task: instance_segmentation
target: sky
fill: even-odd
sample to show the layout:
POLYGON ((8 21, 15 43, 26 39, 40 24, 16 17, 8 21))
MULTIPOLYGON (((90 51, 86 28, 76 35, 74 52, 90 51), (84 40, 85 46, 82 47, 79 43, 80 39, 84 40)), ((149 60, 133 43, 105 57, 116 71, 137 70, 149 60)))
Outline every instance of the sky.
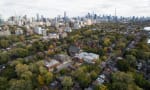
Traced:
POLYGON ((62 16, 64 11, 66 11, 68 16, 72 17, 73 16, 83 16, 89 12, 91 13, 93 12, 97 14, 105 14, 109 15, 110 14, 115 15, 115 9, 116 7, 117 15, 120 16, 150 16, 150 0, 0 0, 0 15, 5 18, 10 16, 19 15, 24 16, 22 15, 34 16, 38 13, 41 15, 48 17, 54 17, 58 15, 60 15, 62 16))

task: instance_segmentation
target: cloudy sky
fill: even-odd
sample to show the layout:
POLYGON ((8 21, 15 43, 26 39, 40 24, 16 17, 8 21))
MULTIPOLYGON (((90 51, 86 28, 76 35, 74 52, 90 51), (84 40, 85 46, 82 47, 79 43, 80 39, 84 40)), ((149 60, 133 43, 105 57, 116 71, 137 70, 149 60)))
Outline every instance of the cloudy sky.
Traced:
POLYGON ((150 0, 0 0, 0 14, 4 17, 6 17, 14 15, 22 15, 26 14, 30 16, 34 16, 37 13, 41 14, 45 16, 52 17, 59 15, 63 15, 63 12, 66 11, 68 16, 78 16, 82 15, 82 16, 89 12, 94 12, 98 14, 113 14, 114 16, 115 9, 115 7, 117 11, 117 15, 122 16, 150 16, 150 0))

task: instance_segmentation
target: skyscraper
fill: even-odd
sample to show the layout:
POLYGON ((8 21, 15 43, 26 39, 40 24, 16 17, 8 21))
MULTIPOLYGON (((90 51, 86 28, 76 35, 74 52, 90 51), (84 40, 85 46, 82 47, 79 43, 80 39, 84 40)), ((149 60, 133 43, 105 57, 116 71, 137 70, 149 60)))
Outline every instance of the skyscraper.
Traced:
POLYGON ((0 14, 0 24, 1 26, 3 19, 2 21, 2 16, 0 14))
POLYGON ((66 10, 64 13, 64 18, 66 18, 66 10))
POLYGON ((37 12, 36 19, 38 23, 40 20, 39 14, 37 12))
POLYGON ((115 10, 114 21, 117 22, 117 11, 115 7, 115 10))
POLYGON ((64 15, 64 19, 63 17, 65 24, 66 26, 67 20, 67 15, 65 10, 64 15))

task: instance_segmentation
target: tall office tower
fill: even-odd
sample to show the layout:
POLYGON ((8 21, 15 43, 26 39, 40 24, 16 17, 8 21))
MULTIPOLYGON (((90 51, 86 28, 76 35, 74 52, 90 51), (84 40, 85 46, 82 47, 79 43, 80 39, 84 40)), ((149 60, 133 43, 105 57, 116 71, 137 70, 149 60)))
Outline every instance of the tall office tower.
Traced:
POLYGON ((39 22, 40 20, 39 14, 37 13, 36 17, 36 21, 39 22))
POLYGON ((64 18, 68 17, 66 15, 66 10, 64 13, 64 18))
POLYGON ((117 11, 115 7, 115 14, 114 19, 116 23, 117 21, 117 11))
POLYGON ((64 20, 66 26, 67 20, 66 10, 64 13, 64 20))
POLYGON ((2 16, 0 14, 0 26, 2 23, 2 16))
MULTIPOLYGON (((27 15, 25 15, 24 14, 23 19, 27 20, 27 15)), ((19 16, 19 18, 20 18, 20 17, 19 16)))

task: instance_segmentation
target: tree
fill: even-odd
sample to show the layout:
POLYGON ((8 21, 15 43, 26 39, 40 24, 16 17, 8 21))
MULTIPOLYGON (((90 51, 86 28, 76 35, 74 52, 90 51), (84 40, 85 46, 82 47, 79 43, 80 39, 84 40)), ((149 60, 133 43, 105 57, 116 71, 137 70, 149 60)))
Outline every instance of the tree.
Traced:
POLYGON ((104 50, 102 48, 101 50, 100 48, 99 53, 100 56, 104 56, 105 54, 104 50))
POLYGON ((32 78, 32 72, 30 71, 26 71, 22 73, 20 77, 26 80, 31 80, 32 78))
POLYGON ((126 59, 127 61, 130 65, 130 66, 135 68, 136 66, 136 57, 132 55, 126 55, 126 59))
POLYGON ((6 90, 8 87, 8 83, 7 78, 3 77, 0 77, 0 90, 6 90))
POLYGON ((70 90, 72 85, 73 85, 73 82, 71 77, 69 77, 65 76, 63 79, 62 84, 65 90, 70 90))
POLYGON ((94 90, 108 90, 107 86, 103 85, 96 85, 94 88, 94 90))
POLYGON ((91 80, 91 78, 89 74, 88 72, 87 74, 87 69, 84 65, 84 67, 81 67, 76 70, 73 74, 73 75, 77 80, 82 87, 86 87, 90 84, 91 80))
POLYGON ((125 83, 118 82, 114 82, 114 84, 113 82, 110 90, 127 90, 127 84, 125 83))
POLYGON ((78 77, 77 79, 80 84, 82 87, 86 87, 90 84, 91 80, 91 77, 86 73, 81 73, 78 77))
POLYGON ((125 71, 125 72, 129 70, 129 63, 128 65, 127 61, 123 60, 118 60, 117 62, 117 66, 120 71, 125 71))
POLYGON ((135 84, 129 84, 128 86, 128 90, 144 90, 135 84))
POLYGON ((44 85, 44 78, 40 75, 38 75, 38 82, 40 85, 44 85))
POLYGON ((9 81, 9 86, 10 86, 8 90, 33 90, 32 84, 31 81, 27 80, 29 81, 21 80, 23 79, 19 80, 13 79, 9 81))
POLYGON ((16 73, 15 71, 14 73, 14 67, 7 66, 9 67, 5 68, 6 69, 1 72, 1 76, 5 77, 9 79, 14 78, 17 76, 16 73))
POLYGON ((45 82, 47 85, 53 80, 53 74, 51 72, 47 72, 44 76, 45 82))
POLYGON ((0 64, 6 64, 10 59, 10 55, 9 57, 8 53, 0 53, 0 64))
POLYGON ((40 74, 43 75, 47 73, 48 72, 46 68, 42 66, 40 66, 39 69, 40 74))
POLYGON ((36 51, 43 51, 44 50, 44 46, 41 41, 35 41, 32 46, 34 48, 35 48, 36 51))
POLYGON ((9 41, 7 40, 2 39, 1 41, 0 39, 0 47, 3 48, 7 48, 9 45, 9 41))
POLYGON ((137 85, 145 89, 146 90, 150 90, 150 82, 145 79, 142 74, 140 74, 136 73, 134 76, 135 82, 137 85))
POLYGON ((38 66, 34 63, 30 63, 29 66, 29 70, 33 73, 38 73, 38 66))
POLYGON ((133 78, 132 74, 128 73, 120 72, 115 72, 117 73, 113 73, 112 76, 112 81, 115 82, 119 82, 128 83, 132 83, 134 79, 133 78))
POLYGON ((27 49, 19 48, 14 48, 16 49, 12 49, 11 52, 11 57, 14 58, 23 58, 29 55, 29 54, 27 49))
POLYGON ((138 87, 134 82, 133 74, 131 73, 117 72, 115 73, 113 73, 112 76, 112 83, 110 87, 110 90, 140 90, 142 89, 138 87))
POLYGON ((98 74, 94 71, 93 70, 90 74, 93 81, 94 80, 97 78, 98 74))
POLYGON ((28 67, 28 65, 24 64, 17 64, 15 68, 15 72, 16 71, 18 76, 21 76, 21 74, 29 70, 28 67))
POLYGON ((111 44, 110 39, 106 37, 107 38, 104 38, 103 46, 109 46, 111 44))

